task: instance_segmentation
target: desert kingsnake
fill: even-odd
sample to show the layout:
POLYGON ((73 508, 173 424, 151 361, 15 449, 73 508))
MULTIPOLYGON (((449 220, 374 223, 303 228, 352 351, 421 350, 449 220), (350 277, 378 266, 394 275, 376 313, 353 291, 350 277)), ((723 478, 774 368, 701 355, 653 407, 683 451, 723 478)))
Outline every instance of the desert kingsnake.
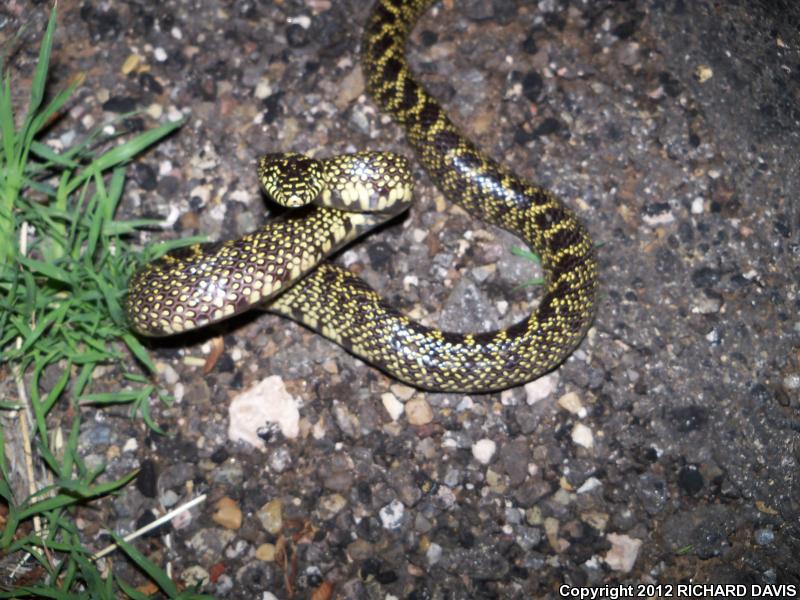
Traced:
MULTIPOLYGON (((406 39, 418 17, 434 2, 430 0, 378 0, 365 27, 362 52, 363 69, 372 98, 403 127, 422 164, 445 195, 476 217, 503 228, 524 239, 540 256, 548 284, 537 309, 526 319, 505 330, 472 334, 448 333, 422 326, 392 308, 351 272, 325 261, 314 267, 315 262, 385 218, 315 206, 300 218, 291 216, 276 220, 240 240, 195 246, 172 253, 148 265, 134 277, 129 287, 128 314, 134 329, 145 335, 167 335, 199 327, 266 302, 267 310, 292 318, 319 332, 398 379, 429 390, 476 392, 503 389, 532 380, 560 364, 582 340, 594 316, 598 269, 591 240, 575 216, 550 193, 520 179, 481 152, 453 126, 436 100, 411 76, 405 56, 406 39)), ((362 201, 368 196, 383 208, 390 196, 405 203, 412 189, 403 158, 388 154, 364 153, 319 161, 293 154, 264 157, 259 164, 259 175, 267 192, 274 197, 285 195, 288 205, 297 204, 299 196, 341 197, 346 203, 362 201), (337 179, 353 170, 355 179, 348 183, 337 179), (334 193, 316 183, 333 180, 334 193), (287 172, 275 172, 276 165, 286 165, 287 172), (320 174, 319 179, 305 179, 307 173, 320 174), (390 189, 388 179, 399 187, 390 189)))

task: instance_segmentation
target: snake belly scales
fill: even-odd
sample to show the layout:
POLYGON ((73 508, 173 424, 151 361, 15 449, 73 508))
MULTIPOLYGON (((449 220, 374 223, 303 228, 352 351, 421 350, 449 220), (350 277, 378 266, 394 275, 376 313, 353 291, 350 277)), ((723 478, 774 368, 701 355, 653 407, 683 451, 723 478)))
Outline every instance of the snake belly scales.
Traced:
MULTIPOLYGON (((472 334, 453 333, 423 326, 394 309, 352 272, 324 260, 314 265, 311 257, 331 252, 371 227, 370 217, 316 206, 301 218, 274 219, 257 231, 238 240, 192 246, 171 253, 147 265, 130 281, 127 308, 131 325, 138 333, 150 336, 167 335, 200 327, 257 305, 297 321, 317 331, 388 374, 415 387, 436 391, 481 392, 505 389, 534 379, 561 364, 582 340, 594 319, 598 281, 594 244, 577 218, 551 193, 521 179, 483 153, 457 129, 434 98, 411 75, 405 54, 407 38, 417 20, 434 2, 430 0, 378 0, 371 13, 363 37, 362 66, 370 95, 404 130, 422 165, 445 196, 479 219, 503 228, 522 239, 539 254, 546 279, 545 293, 534 311, 525 319, 506 329, 472 334)), ((395 167, 381 168, 369 172, 390 172, 394 179, 405 178, 395 167)), ((334 157, 330 163, 345 170, 334 157)), ((271 191, 260 171, 265 190, 271 191)), ((352 164, 360 155, 348 155, 352 164)))

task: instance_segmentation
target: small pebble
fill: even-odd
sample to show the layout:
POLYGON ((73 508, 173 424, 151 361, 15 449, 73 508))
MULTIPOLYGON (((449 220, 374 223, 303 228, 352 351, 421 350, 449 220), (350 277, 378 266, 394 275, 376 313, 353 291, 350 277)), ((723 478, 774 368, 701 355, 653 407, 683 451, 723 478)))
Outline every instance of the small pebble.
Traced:
POLYGON ((713 70, 706 65, 700 65, 695 69, 694 74, 696 78, 701 84, 704 83, 713 77, 713 70))
POLYGON ((440 561, 442 557, 443 551, 442 547, 438 544, 432 542, 428 547, 426 554, 426 558, 429 565, 433 565, 440 561))
POLYGON ((484 438, 475 442, 472 447, 472 453, 476 460, 483 464, 489 464, 496 451, 496 443, 492 440, 484 438))
POLYGON ((589 492, 597 488, 602 486, 602 482, 598 479, 594 477, 590 477, 578 488, 577 493, 580 494, 589 492))
POLYGON ((429 423, 433 420, 433 412, 431 407, 427 401, 423 398, 416 398, 407 402, 404 407, 409 423, 416 426, 425 425, 429 423))
POLYGON ((234 397, 229 406, 229 421, 228 436, 231 441, 243 441, 257 447, 264 447, 264 441, 257 433, 268 423, 274 423, 278 425, 282 434, 291 440, 299 435, 299 414, 298 401, 287 391, 281 376, 269 376, 234 397))
POLYGON ((474 406, 474 402, 471 397, 465 396, 459 403, 456 408, 457 412, 463 412, 472 410, 474 406))
POLYGON ((397 421, 402 415, 405 409, 403 403, 399 401, 395 395, 390 392, 382 393, 381 399, 384 407, 392 420, 393 421, 397 421))
POLYGON ((209 582, 210 578, 208 571, 198 565, 197 565, 186 568, 181 574, 181 578, 186 585, 201 587, 205 585, 209 582))
POLYGON ((254 93, 256 99, 263 100, 272 95, 273 91, 269 81, 263 78, 256 86, 254 93))
POLYGON ((281 530, 283 525, 282 514, 282 504, 280 500, 274 499, 263 506, 257 511, 256 516, 258 518, 265 530, 276 536, 281 530))
POLYGON ((143 60, 143 57, 137 54, 130 54, 126 59, 123 64, 121 71, 124 75, 127 75, 136 69, 143 60))
POLYGON ((632 569, 638 556, 642 541, 625 535, 610 533, 605 536, 612 546, 603 559, 612 570, 628 573, 632 569))
POLYGON ((558 381, 556 374, 551 373, 535 380, 525 385, 526 399, 528 405, 532 405, 550 396, 555 391, 558 381))
POLYGON ((322 518, 326 520, 333 518, 347 506, 347 500, 340 494, 336 493, 325 496, 320 500, 319 507, 322 518))
POLYGON ((282 447, 275 449, 270 455, 268 462, 271 469, 277 473, 283 473, 291 464, 292 455, 288 448, 282 446, 282 447))
POLYGON ((411 399, 416 392, 415 389, 410 387, 403 384, 396 383, 390 386, 391 392, 398 398, 403 401, 407 401, 411 399))
POLYGON ((589 448, 593 447, 593 434, 591 429, 582 423, 577 423, 572 430, 572 441, 582 447, 589 448))
POLYGON ((558 401, 559 406, 564 409, 573 414, 581 416, 585 416, 586 412, 577 393, 573 392, 568 392, 559 398, 558 401))
POLYGON ((270 543, 264 543, 259 546, 256 550, 255 555, 257 559, 262 561, 269 562, 274 561, 276 549, 275 545, 270 543))
POLYGON ((228 529, 236 530, 240 528, 242 523, 242 512, 235 501, 228 497, 222 497, 216 504, 216 511, 212 516, 212 520, 218 524, 228 529))
POLYGON ((800 375, 796 374, 791 374, 783 377, 783 383, 784 387, 788 390, 796 390, 800 389, 800 375))
POLYGON ((160 496, 159 500, 163 507, 167 508, 171 507, 175 505, 179 499, 178 495, 174 490, 168 489, 160 496))
POLYGON ((401 501, 397 499, 395 499, 379 510, 379 517, 384 528, 388 530, 393 530, 397 529, 401 526, 405 511, 405 507, 401 501))
POLYGON ((765 545, 769 544, 773 542, 775 537, 774 533, 771 529, 767 528, 762 528, 756 530, 754 534, 754 539, 756 544, 761 545, 765 545))

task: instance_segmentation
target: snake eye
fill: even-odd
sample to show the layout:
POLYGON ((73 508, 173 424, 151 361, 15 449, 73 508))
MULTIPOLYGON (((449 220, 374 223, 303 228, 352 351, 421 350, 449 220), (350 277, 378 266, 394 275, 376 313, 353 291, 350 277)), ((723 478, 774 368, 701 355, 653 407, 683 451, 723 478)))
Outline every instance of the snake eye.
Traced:
POLYGON ((322 165, 316 160, 301 154, 293 153, 284 153, 266 155, 259 160, 258 173, 259 179, 266 193, 277 203, 286 207, 300 207, 313 202, 323 189, 322 165))

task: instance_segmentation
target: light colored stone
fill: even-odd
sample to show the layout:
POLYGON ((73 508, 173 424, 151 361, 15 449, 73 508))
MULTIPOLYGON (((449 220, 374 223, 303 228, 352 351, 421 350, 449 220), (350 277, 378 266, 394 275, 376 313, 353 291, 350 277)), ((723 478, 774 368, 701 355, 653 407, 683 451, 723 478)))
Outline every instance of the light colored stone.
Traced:
POLYGON ((602 486, 602 482, 598 479, 594 477, 590 477, 585 480, 583 484, 578 488, 577 493, 580 494, 589 492, 593 490, 602 486))
POLYGON ((209 582, 210 578, 209 572, 199 565, 195 565, 187 568, 182 573, 181 578, 186 585, 201 587, 205 585, 209 582))
POLYGON ((281 531, 283 523, 282 520, 282 502, 278 499, 274 499, 262 506, 256 514, 257 517, 266 531, 276 536, 281 531))
POLYGON ((405 511, 405 507, 401 501, 397 499, 395 499, 380 509, 379 514, 380 519, 384 528, 388 530, 393 530, 397 529, 401 526, 405 511))
POLYGON ((496 451, 496 443, 492 440, 486 438, 479 440, 472 445, 472 453, 475 459, 482 464, 489 464, 496 451))
POLYGON ((218 524, 228 529, 236 530, 240 528, 242 523, 242 513, 236 502, 232 499, 228 497, 222 497, 216 504, 216 510, 211 519, 218 524))
POLYGON ((559 522, 556 518, 550 517, 544 518, 544 524, 545 534, 552 548, 557 552, 562 552, 569 547, 569 542, 559 537, 558 533, 560 526, 559 522))
POLYGON ((403 403, 399 401, 395 395, 389 391, 381 395, 383 405, 390 417, 393 421, 397 421, 402 415, 405 409, 403 403))
POLYGON ((582 423, 578 423, 573 427, 572 434, 572 441, 578 445, 587 448, 592 448, 594 444, 593 433, 591 429, 582 423))
POLYGON ((319 507, 320 515, 325 520, 332 518, 347 506, 347 500, 341 495, 337 493, 333 494, 327 495, 320 499, 319 507))
POLYGON ((582 417, 586 412, 577 393, 572 391, 561 396, 558 400, 558 405, 572 414, 579 415, 583 413, 582 417))
POLYGON ((558 381, 558 377, 555 373, 551 373, 535 380, 525 385, 526 401, 528 405, 532 405, 548 397, 553 394, 557 386, 558 381))
POLYGON ((426 554, 426 558, 429 565, 431 566, 437 563, 442 557, 443 553, 443 549, 439 544, 435 543, 430 543, 427 549, 426 554))
POLYGON ((262 561, 269 562, 274 561, 276 549, 275 545, 270 543, 264 543, 259 546, 256 550, 255 555, 257 559, 262 561))
POLYGON ((596 511, 589 511, 585 513, 581 513, 581 520, 587 523, 597 530, 601 532, 605 531, 609 518, 609 514, 596 511))
POLYGON ((254 92, 254 96, 258 99, 261 100, 265 99, 273 93, 273 89, 268 79, 261 79, 257 84, 254 92))
POLYGON ((252 386, 235 397, 229 406, 229 423, 228 436, 231 441, 244 441, 259 448, 265 448, 264 442, 258 435, 258 430, 269 423, 276 423, 286 438, 293 439, 299 435, 299 410, 297 400, 288 393, 280 376, 270 376, 252 386))
POLYGON ((396 397, 402 401, 409 401, 416 392, 415 389, 403 384, 396 383, 390 386, 391 392, 395 394, 396 397))
POLYGON ((612 545, 611 549, 605 555, 604 560, 609 567, 613 570, 626 573, 631 571, 638 556, 642 541, 623 534, 608 533, 606 538, 612 545))
POLYGON ((433 420, 433 412, 431 407, 427 401, 423 398, 416 398, 407 402, 404 407, 409 423, 416 426, 425 425, 429 423, 433 420))

